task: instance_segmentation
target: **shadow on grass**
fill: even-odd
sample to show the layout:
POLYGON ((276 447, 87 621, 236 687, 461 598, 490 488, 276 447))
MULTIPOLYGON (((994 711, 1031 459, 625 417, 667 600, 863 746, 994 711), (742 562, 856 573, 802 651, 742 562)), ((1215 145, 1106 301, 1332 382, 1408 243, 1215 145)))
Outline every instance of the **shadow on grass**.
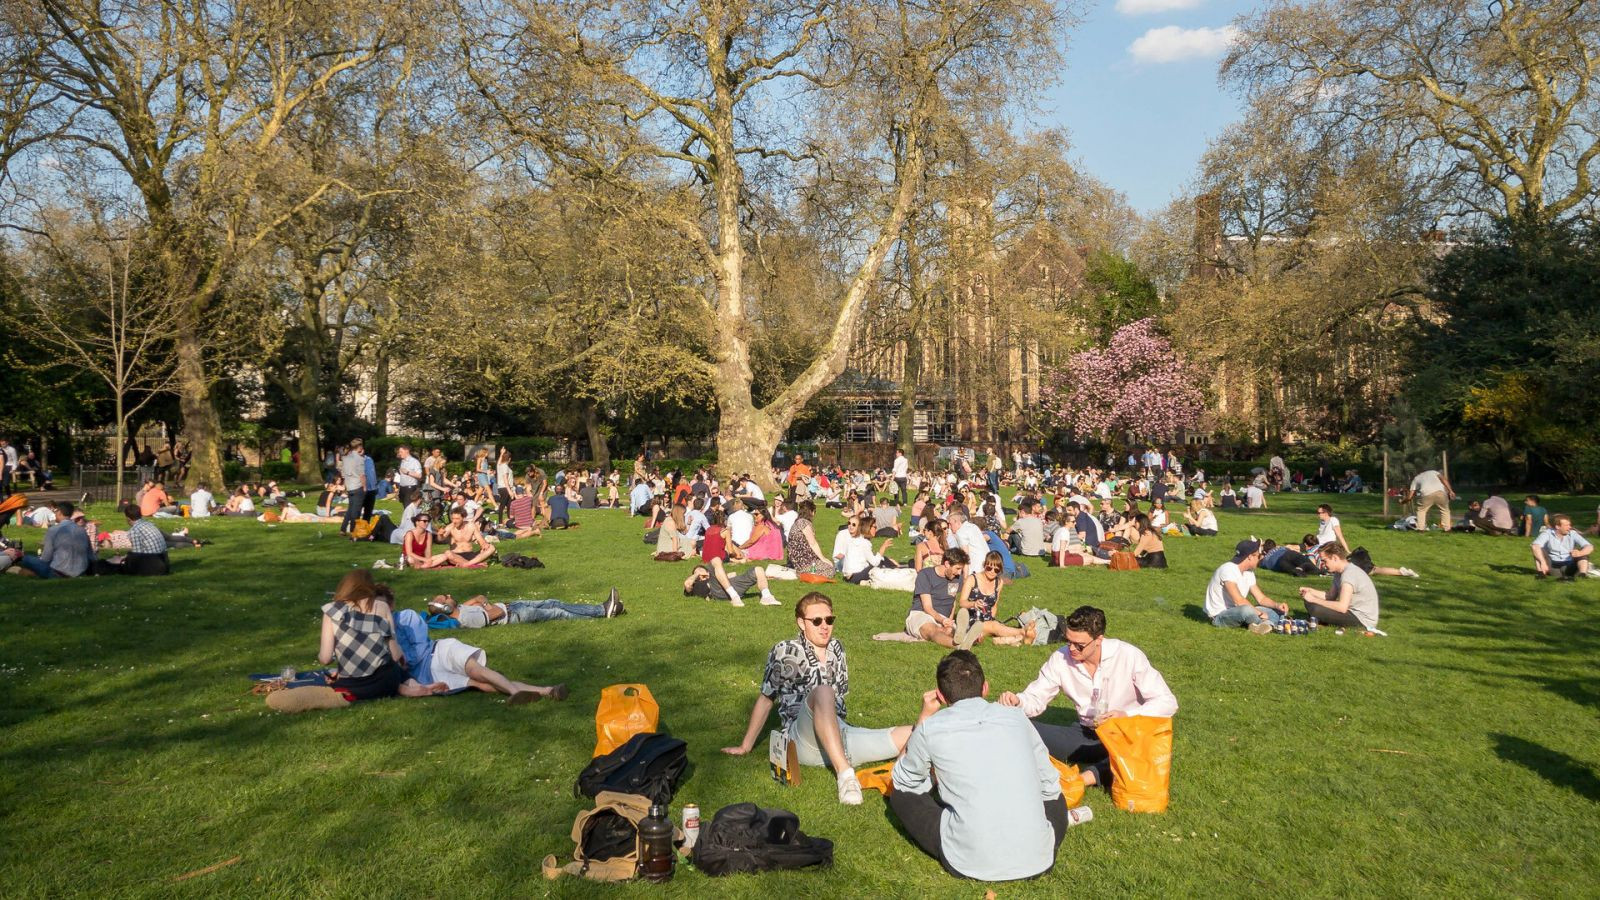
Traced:
POLYGON ((1485 567, 1497 573, 1521 576, 1532 581, 1531 577, 1534 571, 1531 562, 1526 565, 1488 564, 1485 567))
POLYGON ((1183 605, 1182 613, 1185 617, 1194 621, 1209 625, 1211 622, 1210 617, 1206 615, 1202 605, 1193 603, 1183 605))
POLYGON ((1492 734, 1497 755, 1504 760, 1521 765, 1558 787, 1565 787, 1592 801, 1600 801, 1600 779, 1588 765, 1566 754, 1517 737, 1503 734, 1492 734))

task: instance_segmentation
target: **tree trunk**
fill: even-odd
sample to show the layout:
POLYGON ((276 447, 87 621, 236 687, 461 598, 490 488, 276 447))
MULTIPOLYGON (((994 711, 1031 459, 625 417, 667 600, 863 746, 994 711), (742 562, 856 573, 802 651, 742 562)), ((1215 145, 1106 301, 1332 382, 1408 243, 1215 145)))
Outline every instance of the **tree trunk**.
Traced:
POLYGON ((299 454, 297 477, 302 483, 313 484, 322 484, 322 470, 317 418, 314 406, 296 402, 296 408, 298 427, 297 445, 299 454))
POLYGON ((769 493, 778 490, 772 475, 772 455, 785 428, 776 424, 765 412, 747 403, 742 408, 726 405, 721 407, 717 444, 717 469, 728 479, 747 473, 769 493))
POLYGON ((387 435, 387 421, 389 413, 389 393, 390 359, 387 351, 378 352, 372 383, 375 398, 374 403, 373 425, 378 436, 387 435))
POLYGON ((210 380, 207 376, 203 358, 203 340, 199 334, 199 325, 191 315, 178 325, 175 339, 180 410, 184 420, 184 432, 192 457, 185 485, 186 491, 192 491, 201 483, 222 487, 224 483, 219 443, 221 430, 217 414, 212 402, 210 380))
POLYGON ((915 460, 915 405, 920 379, 922 348, 920 339, 914 328, 907 336, 905 360, 901 382, 898 428, 898 446, 905 454, 908 460, 915 460))
MULTIPOLYGON (((124 411, 124 395, 119 391, 115 397, 115 408, 117 433, 116 438, 117 444, 120 448, 128 433, 128 423, 124 411)), ((123 500, 123 480, 125 468, 124 455, 119 452, 117 456, 115 492, 114 494, 116 507, 120 510, 123 500)))
POLYGON ((583 405, 583 418, 585 430, 590 444, 590 456, 596 467, 600 469, 608 468, 612 462, 606 436, 600 426, 598 411, 593 401, 585 401, 583 405))

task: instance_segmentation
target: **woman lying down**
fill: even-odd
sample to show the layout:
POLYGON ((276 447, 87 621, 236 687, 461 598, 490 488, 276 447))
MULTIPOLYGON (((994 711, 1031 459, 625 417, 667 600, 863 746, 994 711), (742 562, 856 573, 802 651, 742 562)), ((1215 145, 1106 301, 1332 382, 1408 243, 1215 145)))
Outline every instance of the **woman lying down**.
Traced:
POLYGON ((456 692, 468 688, 507 695, 508 705, 519 705, 550 697, 562 701, 567 695, 566 685, 540 686, 515 681, 488 667, 484 650, 453 638, 431 641, 424 618, 410 609, 393 614, 393 595, 387 585, 374 584, 369 571, 359 570, 346 574, 323 611, 319 661, 337 667, 328 687, 303 687, 279 690, 267 695, 267 705, 282 712, 340 708, 355 702, 392 697, 423 697, 456 692))

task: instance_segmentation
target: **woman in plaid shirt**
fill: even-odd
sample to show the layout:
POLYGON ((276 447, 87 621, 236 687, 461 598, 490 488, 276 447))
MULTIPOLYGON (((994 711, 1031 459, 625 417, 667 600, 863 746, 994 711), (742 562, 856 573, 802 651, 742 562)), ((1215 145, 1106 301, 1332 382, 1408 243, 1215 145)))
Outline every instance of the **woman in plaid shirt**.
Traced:
POLYGON ((397 696, 418 697, 448 691, 448 686, 442 683, 423 685, 411 678, 404 664, 404 656, 396 640, 392 609, 386 601, 379 598, 371 574, 363 569, 346 574, 335 591, 332 601, 324 605, 319 660, 323 664, 336 663, 337 673, 332 682, 332 688, 350 702, 397 696))

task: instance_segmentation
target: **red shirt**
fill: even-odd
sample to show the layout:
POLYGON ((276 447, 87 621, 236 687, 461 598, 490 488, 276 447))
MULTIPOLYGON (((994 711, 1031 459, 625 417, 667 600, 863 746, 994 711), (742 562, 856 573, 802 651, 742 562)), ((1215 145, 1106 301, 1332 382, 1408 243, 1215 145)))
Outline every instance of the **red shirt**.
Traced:
POLYGON ((705 533, 702 544, 701 557, 702 561, 709 563, 713 558, 727 559, 726 545, 725 529, 721 526, 711 526, 705 533))

